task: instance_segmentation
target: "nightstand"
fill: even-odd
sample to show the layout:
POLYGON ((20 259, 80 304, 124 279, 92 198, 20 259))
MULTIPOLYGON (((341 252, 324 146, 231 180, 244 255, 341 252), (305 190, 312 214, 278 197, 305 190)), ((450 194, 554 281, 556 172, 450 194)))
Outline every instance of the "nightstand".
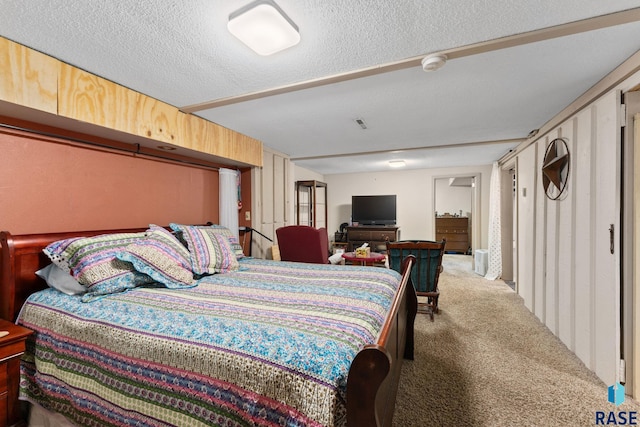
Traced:
POLYGON ((20 414, 18 397, 20 376, 20 356, 24 353, 26 340, 32 331, 28 329, 14 324, 5 320, 0 320, 0 331, 8 331, 9 334, 0 338, 0 427, 20 425, 23 421, 20 414))

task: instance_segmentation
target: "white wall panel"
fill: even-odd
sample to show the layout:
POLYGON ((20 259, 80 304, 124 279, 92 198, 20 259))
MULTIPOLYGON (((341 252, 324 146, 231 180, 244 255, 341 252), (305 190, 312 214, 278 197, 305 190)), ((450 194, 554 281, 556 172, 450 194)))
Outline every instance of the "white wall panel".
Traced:
POLYGON ((616 267, 616 256, 610 252, 609 228, 612 223, 616 231, 619 227, 618 191, 620 191, 617 181, 617 161, 620 132, 617 117, 619 104, 615 91, 600 99, 594 106, 596 110, 595 179, 595 191, 593 195, 595 204, 594 233, 594 256, 591 261, 595 264, 595 296, 596 301, 595 320, 595 373, 608 384, 612 384, 617 378, 617 362, 620 353, 618 344, 619 340, 619 273, 616 267))
POLYGON ((272 224, 274 221, 274 182, 273 178, 274 170, 274 153, 265 150, 263 156, 263 166, 261 172, 262 177, 261 181, 262 185, 260 194, 262 195, 262 206, 261 217, 260 219, 262 224, 272 224))
POLYGON ((595 307, 593 272, 594 265, 591 261, 593 257, 593 241, 591 224, 592 220, 592 200, 591 195, 595 180, 593 172, 593 160, 592 152, 595 141, 595 134, 592 130, 593 124, 592 116, 596 111, 592 109, 587 109, 577 115, 575 121, 576 131, 572 154, 574 167, 570 179, 575 202, 574 240, 575 244, 575 311, 574 315, 575 321, 574 352, 589 368, 593 369, 593 354, 594 346, 591 332, 594 328, 594 305, 595 307))
POLYGON ((531 201, 519 194, 518 214, 519 276, 519 290, 527 306, 590 368, 608 385, 617 380, 617 362, 619 358, 619 274, 616 256, 611 254, 609 248, 609 225, 613 223, 617 230, 619 219, 618 149, 620 133, 617 118, 619 110, 616 92, 610 92, 562 124, 518 155, 518 175, 522 186, 531 185, 531 178, 535 173, 524 168, 533 168, 539 173, 535 180, 536 198, 532 214, 531 201), (546 198, 540 174, 547 145, 556 137, 565 138, 571 154, 570 175, 567 190, 557 201, 546 198))
POLYGON ((557 299, 556 311, 557 315, 557 333, 560 338, 570 349, 574 349, 574 341, 575 283, 574 278, 575 266, 575 230, 573 226, 575 220, 574 209, 575 205, 573 180, 574 164, 574 155, 576 142, 575 133, 576 117, 565 124, 560 130, 559 136, 565 139, 570 153, 569 178, 572 182, 567 184, 566 192, 557 203, 557 218, 558 222, 557 231, 557 299))
POLYGON ((534 295, 536 272, 534 267, 535 253, 535 230, 536 186, 537 170, 536 166, 537 154, 537 145, 533 144, 520 153, 517 160, 517 215, 516 219, 518 226, 517 238, 518 254, 517 280, 519 293, 523 298, 525 306, 535 313, 535 304, 534 295))
POLYGON ((286 158, 278 155, 274 155, 273 166, 273 219, 280 227, 289 221, 287 206, 287 199, 285 199, 286 190, 289 188, 288 183, 285 162, 290 161, 286 158))
MULTIPOLYGON (((545 298, 545 324, 557 335, 558 333, 558 274, 560 255, 558 251, 559 239, 558 234, 560 230, 558 226, 561 200, 548 200, 545 195, 546 204, 545 202, 546 209, 544 215, 546 240, 544 265, 545 264, 544 274, 545 278, 543 282, 545 298)), ((559 129, 550 134, 544 147, 540 149, 541 159, 538 164, 540 168, 543 163, 547 146, 555 139, 559 137, 559 129)), ((541 185, 541 192, 545 193, 545 189, 541 185)))
MULTIPOLYGON (((286 225, 291 214, 290 197, 293 187, 290 175, 290 161, 288 157, 265 147, 263 151, 263 168, 254 168, 252 173, 253 187, 260 191, 252 191, 253 218, 252 223, 254 228, 275 241, 275 230, 280 227, 286 225)), ((252 255, 259 258, 271 258, 271 248, 273 244, 255 232, 253 236, 252 255)))
MULTIPOLYGON (((542 179, 539 172, 536 182, 536 200, 535 221, 536 225, 535 230, 535 238, 534 257, 533 262, 536 273, 534 287, 535 303, 534 305, 535 309, 534 313, 542 322, 546 324, 546 293, 547 289, 546 282, 546 265, 547 223, 546 218, 547 200, 544 189, 542 185, 542 179)), ((549 139, 546 137, 537 142, 538 147, 535 165, 536 170, 540 172, 540 166, 544 158, 545 150, 549 139)))

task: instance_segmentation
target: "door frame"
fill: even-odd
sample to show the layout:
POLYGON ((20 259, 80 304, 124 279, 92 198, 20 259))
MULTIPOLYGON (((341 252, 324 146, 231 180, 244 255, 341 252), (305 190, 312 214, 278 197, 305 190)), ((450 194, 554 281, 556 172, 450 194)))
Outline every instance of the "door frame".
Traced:
POLYGON ((515 157, 501 166, 501 228, 501 236, 502 244, 501 251, 503 280, 509 280, 514 282, 516 293, 518 290, 518 230, 517 223, 518 213, 517 180, 517 157, 515 157), (514 180, 516 184, 514 187, 514 180))
MULTIPOLYGON (((476 249, 482 249, 481 235, 482 237, 481 228, 482 221, 481 212, 481 188, 482 174, 479 172, 472 172, 470 173, 450 174, 434 176, 432 177, 433 211, 437 211, 436 201, 437 199, 437 191, 436 180, 442 179, 459 178, 472 178, 473 182, 471 194, 472 199, 471 204, 471 240, 472 254, 474 254, 476 249)), ((435 213, 432 218, 432 224, 435 240, 435 234, 436 227, 435 223, 436 219, 435 213)))
MULTIPOLYGON (((630 326, 627 332, 627 338, 630 342, 628 344, 632 354, 631 362, 628 366, 631 383, 631 396, 635 399, 640 398, 640 339, 637 334, 640 333, 640 266, 637 262, 633 262, 633 259, 637 259, 640 254, 640 196, 635 189, 640 189, 640 149, 635 149, 633 159, 633 178, 634 188, 631 190, 634 192, 633 207, 634 212, 632 241, 628 246, 632 249, 631 253, 633 268, 632 273, 633 277, 630 283, 630 299, 633 307, 631 315, 630 326)), ((634 136, 633 142, 634 147, 640 147, 640 113, 636 113, 633 120, 634 136)))
POLYGON ((620 244, 621 257, 620 296, 621 358, 624 362, 624 380, 626 388, 626 393, 637 399, 640 395, 640 341, 635 335, 640 329, 640 292, 638 292, 638 283, 640 283, 640 267, 635 260, 640 252, 640 195, 636 194, 636 189, 640 189, 640 150, 636 149, 640 143, 640 91, 622 93, 625 117, 621 117, 623 129, 622 136, 621 168, 622 172, 621 180, 622 190, 620 244))
POLYGON ((621 236, 631 236, 622 242, 622 249, 621 308, 624 314, 621 318, 623 343, 621 349, 625 363, 627 394, 637 399, 640 395, 640 339, 636 336, 640 328, 640 292, 638 288, 640 281, 640 265, 635 261, 640 254, 640 196, 636 190, 640 189, 640 149, 636 149, 640 144, 640 91, 624 93, 624 104, 626 109, 623 153, 622 176, 624 192, 622 196, 625 201, 621 215, 622 224, 621 236))

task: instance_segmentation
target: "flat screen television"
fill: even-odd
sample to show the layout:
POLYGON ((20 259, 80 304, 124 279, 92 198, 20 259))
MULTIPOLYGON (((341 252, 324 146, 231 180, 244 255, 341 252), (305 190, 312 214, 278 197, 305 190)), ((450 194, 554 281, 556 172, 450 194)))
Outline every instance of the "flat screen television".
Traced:
POLYGON ((352 196, 352 222, 361 225, 396 225, 396 195, 362 195, 360 196, 352 196))

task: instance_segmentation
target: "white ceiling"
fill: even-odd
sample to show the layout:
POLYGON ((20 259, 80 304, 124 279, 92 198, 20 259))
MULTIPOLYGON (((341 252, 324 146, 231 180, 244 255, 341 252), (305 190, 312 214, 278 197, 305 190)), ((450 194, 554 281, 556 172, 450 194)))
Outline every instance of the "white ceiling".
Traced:
POLYGON ((226 29, 228 15, 251 0, 111 0, 0 0, 0 35, 187 111, 194 105, 286 86, 284 93, 193 112, 202 117, 258 139, 271 148, 291 156, 298 165, 325 174, 387 170, 389 159, 405 159, 408 169, 489 164, 513 148, 533 130, 539 128, 640 48, 639 0, 537 0, 504 0, 444 2, 440 0, 377 1, 373 0, 275 0, 300 28, 301 42, 297 46, 268 57, 259 56, 240 43, 226 29), (632 22, 577 33, 568 23, 584 20, 603 22, 592 18, 629 9, 636 9, 618 16, 633 16, 632 22), (440 71, 424 73, 418 60, 430 52, 446 52, 452 57, 440 71), (571 34, 523 44, 528 33, 563 25, 571 34), (341 74, 338 82, 295 91, 294 85, 341 74), (352 79, 348 77, 366 69, 386 71, 389 64, 400 62, 399 69, 352 79), (503 38, 514 36, 514 47, 495 49, 503 38), (486 42, 488 52, 475 54, 471 47, 486 42), (363 119, 368 127, 365 131, 353 120, 363 119))

